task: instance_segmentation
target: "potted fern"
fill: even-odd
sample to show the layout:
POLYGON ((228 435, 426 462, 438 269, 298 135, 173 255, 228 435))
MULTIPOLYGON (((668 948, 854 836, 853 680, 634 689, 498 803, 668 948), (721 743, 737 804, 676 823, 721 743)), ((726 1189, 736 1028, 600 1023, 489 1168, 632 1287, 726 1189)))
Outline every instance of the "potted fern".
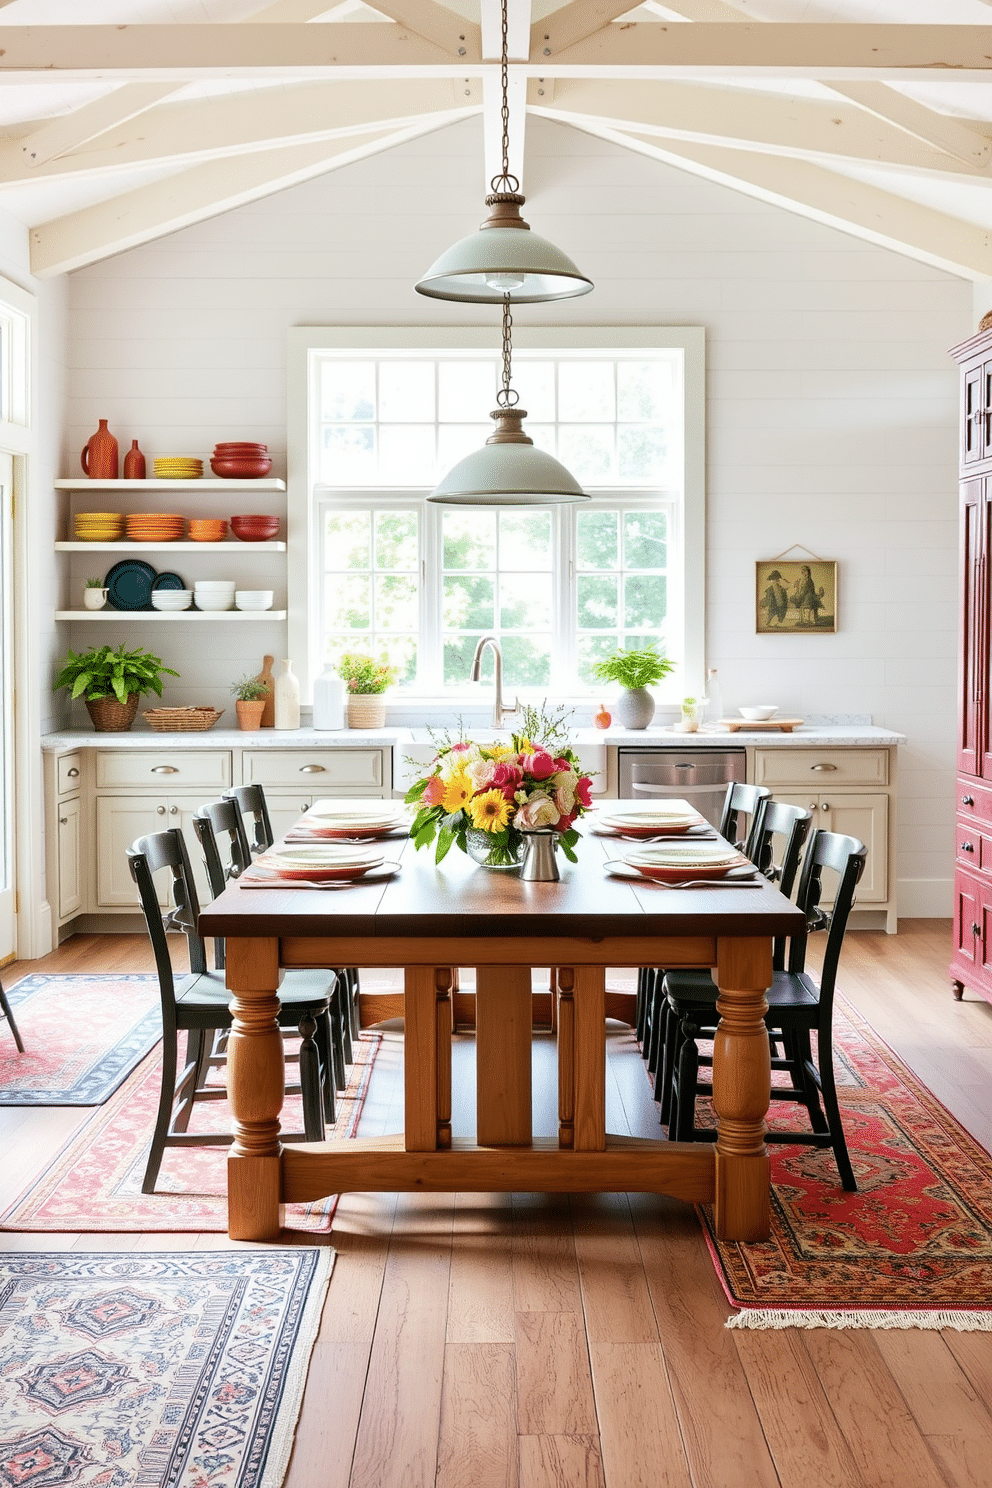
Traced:
POLYGON ((151 692, 160 697, 163 691, 162 675, 178 677, 179 673, 165 666, 160 658, 142 648, 127 651, 122 644, 115 650, 108 645, 79 653, 68 650, 52 690, 69 689, 71 700, 82 696, 97 732, 130 730, 141 696, 151 692))
POLYGON ((674 663, 658 653, 653 643, 643 649, 617 650, 593 665, 592 669, 597 679, 619 683, 623 690, 616 702, 615 717, 622 727, 633 730, 646 728, 652 721, 655 710, 655 699, 648 689, 658 683, 674 669, 674 663))

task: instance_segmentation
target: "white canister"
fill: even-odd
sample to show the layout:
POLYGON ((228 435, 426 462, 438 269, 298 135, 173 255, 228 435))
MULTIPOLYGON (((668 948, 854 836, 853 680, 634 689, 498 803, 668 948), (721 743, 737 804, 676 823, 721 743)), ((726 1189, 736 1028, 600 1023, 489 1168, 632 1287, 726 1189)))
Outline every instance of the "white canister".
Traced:
POLYGON ((273 692, 274 714, 274 729, 298 729, 300 725, 300 687, 298 679, 292 671, 290 660, 286 659, 281 662, 281 670, 275 679, 273 692))
POLYGON ((344 681, 331 666, 326 666, 324 670, 314 681, 312 725, 316 730, 340 730, 344 728, 344 681))

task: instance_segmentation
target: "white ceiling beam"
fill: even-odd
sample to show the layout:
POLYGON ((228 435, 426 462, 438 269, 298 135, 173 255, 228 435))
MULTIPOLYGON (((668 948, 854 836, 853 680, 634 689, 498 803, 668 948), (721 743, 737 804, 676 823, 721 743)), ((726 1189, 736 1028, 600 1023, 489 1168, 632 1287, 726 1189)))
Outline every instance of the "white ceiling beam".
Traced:
MULTIPOLYGON (((117 87, 112 93, 50 121, 19 140, 17 147, 28 166, 37 167, 86 143, 104 132, 137 116, 178 91, 174 84, 138 82, 117 87)), ((323 0, 275 0, 251 16, 252 21, 267 23, 275 21, 304 23, 325 11, 323 0)), ((11 0, 0 0, 1 7, 11 0)))
POLYGON ((481 34, 479 26, 468 22, 454 12, 431 0, 380 0, 373 5, 369 6, 403 27, 455 56, 479 56, 481 47, 481 34))
POLYGON ((692 83, 558 79, 553 104, 531 97, 533 112, 575 123, 580 115, 592 116, 614 128, 701 142, 749 148, 799 157, 836 157, 960 175, 988 174, 934 148, 852 104, 790 97, 753 90, 692 83))
MULTIPOLYGON (((837 82, 832 83, 832 91, 847 98, 881 119, 888 121, 912 136, 960 160, 971 167, 984 167, 992 161, 992 140, 977 126, 941 113, 918 102, 879 82, 837 82)), ((693 22, 710 22, 727 21, 741 23, 752 19, 751 15, 726 0, 667 0, 666 8, 693 22)))
POLYGON ((917 139, 925 142, 970 166, 981 168, 992 165, 992 136, 978 125, 943 114, 905 95, 881 82, 838 82, 832 84, 833 91, 849 99, 878 118, 887 120, 917 139))
POLYGON ((595 126, 587 131, 731 188, 970 280, 987 280, 992 259, 992 231, 894 195, 813 164, 749 152, 654 139, 595 126))
POLYGON ((550 57, 596 33, 633 8, 635 0, 594 0, 573 0, 532 25, 530 55, 535 59, 550 57))
POLYGON ((449 123, 445 115, 397 131, 378 131, 357 139, 353 137, 335 144, 314 144, 264 152, 206 163, 30 229, 31 272, 42 279, 70 271, 150 241, 401 144, 449 123))
MULTIPOLYGON (((657 23, 609 26, 555 56, 515 64, 529 76, 597 76, 710 78, 751 77, 908 81, 987 81, 992 71, 992 26, 777 23, 657 23)), ((176 24, 172 25, 0 27, 0 76, 76 80, 141 76, 148 80, 218 77, 343 76, 382 77, 409 75, 456 77, 482 64, 478 53, 458 59, 401 26, 345 25, 176 24)))
POLYGON ((450 110, 452 121, 478 111, 479 104, 455 105, 446 79, 410 81, 307 83, 206 99, 187 100, 143 115, 138 126, 124 124, 102 135, 89 146, 30 169, 22 161, 17 141, 0 145, 0 186, 31 180, 68 178, 99 174, 150 163, 160 164, 254 152, 262 148, 312 142, 366 132, 371 128, 398 129, 424 115, 438 115, 450 110))

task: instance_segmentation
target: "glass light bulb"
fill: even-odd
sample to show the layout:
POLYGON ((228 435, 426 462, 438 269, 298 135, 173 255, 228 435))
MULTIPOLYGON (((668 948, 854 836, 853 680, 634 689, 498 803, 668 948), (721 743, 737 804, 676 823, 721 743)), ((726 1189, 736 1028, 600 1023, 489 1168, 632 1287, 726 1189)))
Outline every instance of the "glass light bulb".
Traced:
POLYGON ((511 293, 525 284, 525 276, 521 274, 507 273, 487 273, 484 278, 487 286, 494 290, 505 293, 511 293))

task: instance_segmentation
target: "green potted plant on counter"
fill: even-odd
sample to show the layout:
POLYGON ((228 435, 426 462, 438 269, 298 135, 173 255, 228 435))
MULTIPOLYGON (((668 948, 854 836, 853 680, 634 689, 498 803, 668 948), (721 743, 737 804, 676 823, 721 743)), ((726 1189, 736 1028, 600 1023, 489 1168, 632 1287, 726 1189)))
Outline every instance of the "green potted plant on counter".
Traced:
POLYGON ((656 704, 653 695, 647 690, 658 683, 674 669, 674 663, 657 652, 654 642, 642 649, 617 650, 593 665, 593 674, 601 680, 618 683, 623 690, 617 700, 614 717, 621 727, 634 730, 647 728, 653 718, 656 704))
POLYGON ((385 654, 378 659, 366 653, 345 653, 340 658, 338 669, 346 687, 348 727, 354 729, 376 729, 385 727, 385 702, 382 696, 398 677, 398 668, 390 664, 385 654))
POLYGON ((82 696, 97 732, 130 730, 141 696, 150 692, 162 697, 162 675, 178 677, 179 673, 165 666, 160 658, 142 648, 126 651, 122 643, 116 650, 107 645, 79 653, 68 650, 52 689, 69 688, 71 700, 82 696))
POLYGON ((268 686, 256 677, 246 676, 232 685, 231 689, 236 701, 236 711, 240 730, 259 730, 269 691, 268 686))

